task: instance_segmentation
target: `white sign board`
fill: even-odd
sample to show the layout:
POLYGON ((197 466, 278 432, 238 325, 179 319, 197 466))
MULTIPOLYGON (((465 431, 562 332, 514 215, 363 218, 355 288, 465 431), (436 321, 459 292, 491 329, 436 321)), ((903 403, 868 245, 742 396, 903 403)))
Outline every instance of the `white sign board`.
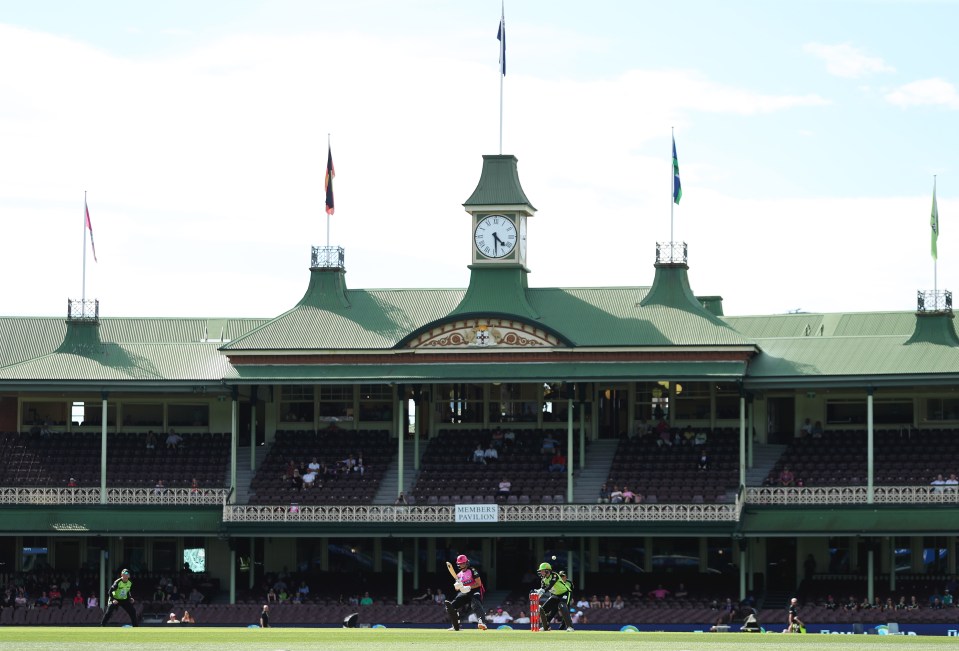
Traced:
POLYGON ((498 522, 498 504, 457 504, 455 507, 455 522, 460 523, 483 522, 498 522))

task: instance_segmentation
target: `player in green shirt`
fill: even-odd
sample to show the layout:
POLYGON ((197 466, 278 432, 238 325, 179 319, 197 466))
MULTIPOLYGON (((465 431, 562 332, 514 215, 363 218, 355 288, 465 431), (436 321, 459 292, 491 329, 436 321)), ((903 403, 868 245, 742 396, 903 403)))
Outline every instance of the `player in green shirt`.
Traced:
POLYGON ((540 592, 541 596, 540 612, 541 625, 543 630, 550 630, 550 620, 558 613, 567 631, 572 631, 573 629, 567 604, 568 595, 572 584, 561 578, 560 574, 554 571, 549 563, 540 563, 537 573, 541 580, 540 592))
POLYGON ((109 591, 108 600, 109 604, 105 612, 101 621, 101 626, 105 626, 114 612, 118 607, 123 609, 129 616, 132 626, 138 626, 136 610, 133 605, 134 601, 131 593, 132 587, 132 582, 130 579, 130 573, 128 569, 123 569, 119 578, 114 581, 109 591))

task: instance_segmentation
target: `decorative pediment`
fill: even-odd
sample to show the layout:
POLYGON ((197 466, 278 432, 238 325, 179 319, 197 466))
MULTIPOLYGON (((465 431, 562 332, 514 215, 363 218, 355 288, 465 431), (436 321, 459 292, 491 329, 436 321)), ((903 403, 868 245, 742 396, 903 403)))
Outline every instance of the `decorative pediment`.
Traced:
POLYGON ((520 321, 497 318, 469 318, 446 323, 435 327, 416 336, 408 344, 408 348, 433 348, 440 349, 463 348, 525 348, 556 347, 561 345, 560 340, 554 335, 541 328, 520 321))

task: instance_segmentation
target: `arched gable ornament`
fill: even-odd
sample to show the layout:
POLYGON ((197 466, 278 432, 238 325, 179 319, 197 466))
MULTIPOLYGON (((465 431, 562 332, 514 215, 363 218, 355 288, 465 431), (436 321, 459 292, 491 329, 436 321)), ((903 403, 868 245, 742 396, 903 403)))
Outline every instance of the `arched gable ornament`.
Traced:
POLYGON ((527 348, 556 347, 561 345, 558 338, 542 329, 520 321, 495 318, 474 318, 460 320, 444 324, 422 333, 409 342, 409 348, 433 348, 437 349, 472 348, 527 348))

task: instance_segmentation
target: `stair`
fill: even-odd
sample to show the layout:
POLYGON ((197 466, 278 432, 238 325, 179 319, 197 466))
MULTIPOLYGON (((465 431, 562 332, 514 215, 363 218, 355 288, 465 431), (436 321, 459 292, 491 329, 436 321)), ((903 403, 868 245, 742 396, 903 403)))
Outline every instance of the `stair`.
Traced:
MULTIPOLYGON (((408 496, 415 482, 416 474, 414 470, 415 451, 413 441, 404 441, 404 457, 402 461, 404 470, 404 479, 402 488, 398 486, 399 470, 399 459, 394 459, 380 482, 378 490, 373 500, 373 504, 394 504, 399 491, 403 490, 408 496)), ((420 454, 421 458, 427 447, 427 441, 420 440, 420 454)))
POLYGON ((575 472, 573 490, 575 503, 595 503, 599 492, 600 486, 607 481, 612 463, 618 444, 618 440, 601 439, 591 441, 588 448, 585 467, 575 472))
POLYGON ((746 486, 761 486, 766 477, 787 448, 787 445, 769 444, 756 444, 753 453, 753 467, 748 469, 746 475, 746 486))
MULTIPOLYGON (((240 447, 237 451, 237 476, 236 499, 236 504, 248 504, 251 492, 250 487, 255 472, 259 470, 270 450, 271 444, 257 446, 256 455, 256 470, 250 470, 250 463, 251 451, 249 447, 240 447)), ((227 485, 229 485, 230 476, 229 478, 230 471, 228 467, 227 474, 227 485)))

